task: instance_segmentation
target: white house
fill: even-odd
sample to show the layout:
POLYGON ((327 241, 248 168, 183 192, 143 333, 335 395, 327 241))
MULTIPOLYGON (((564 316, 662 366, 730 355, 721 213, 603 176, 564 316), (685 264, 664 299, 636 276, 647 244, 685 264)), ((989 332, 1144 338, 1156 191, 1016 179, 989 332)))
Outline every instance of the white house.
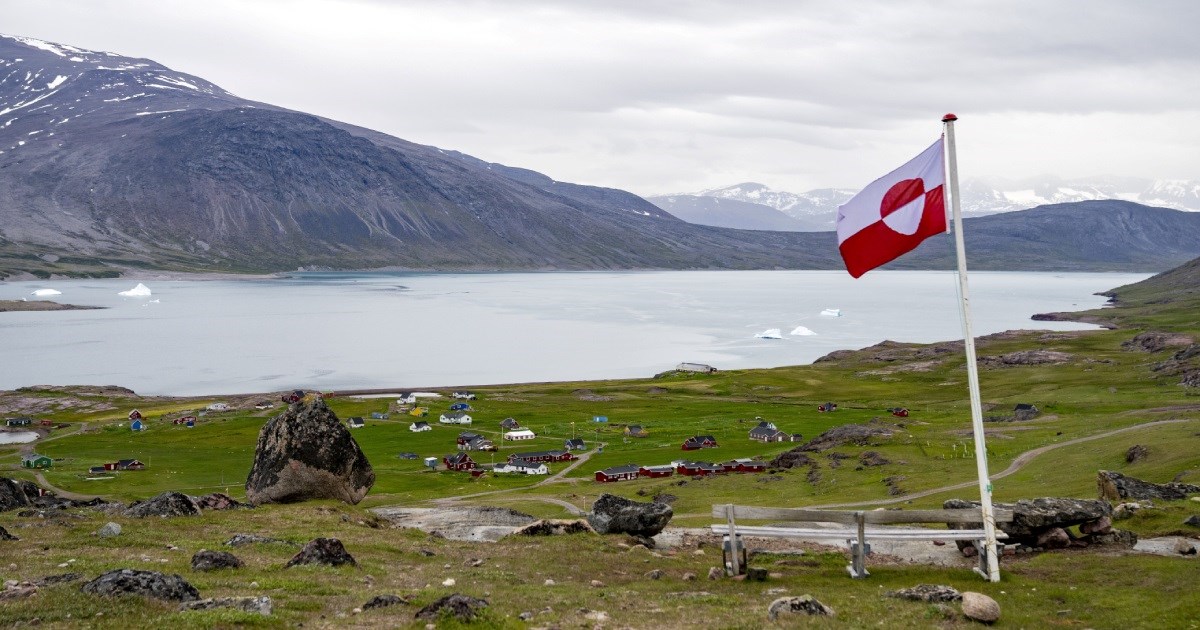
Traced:
POLYGON ((525 428, 521 429, 517 429, 503 433, 503 439, 515 441, 518 440, 525 440, 534 439, 536 436, 532 430, 525 428))
POLYGON ((361 417, 350 417, 348 420, 348 424, 350 429, 359 428, 365 426, 365 420, 361 417))
POLYGON ((472 424, 472 418, 468 414, 460 412, 451 412, 453 413, 442 414, 439 419, 439 422, 447 424, 464 424, 468 425, 472 424))
POLYGON ((409 430, 413 432, 417 432, 430 431, 432 428, 427 421, 418 421, 410 424, 409 430))
POLYGON ((221 402, 209 404, 206 408, 209 411, 228 411, 230 408, 228 404, 221 402))
POLYGON ((544 462, 532 462, 522 459, 513 459, 512 461, 496 464, 493 470, 497 473, 515 473, 537 475, 544 475, 548 474, 548 468, 544 462))

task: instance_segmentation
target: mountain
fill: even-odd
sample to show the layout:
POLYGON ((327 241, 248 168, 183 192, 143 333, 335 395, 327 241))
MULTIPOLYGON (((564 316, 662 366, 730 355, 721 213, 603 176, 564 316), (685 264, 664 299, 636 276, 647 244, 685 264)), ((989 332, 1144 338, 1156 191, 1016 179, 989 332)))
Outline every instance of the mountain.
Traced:
POLYGON ((766 205, 716 197, 692 195, 647 197, 647 200, 678 218, 693 224, 751 230, 790 231, 828 231, 823 221, 810 217, 793 217, 766 205))
POLYGON ((304 268, 533 269, 835 267, 836 251, 812 247, 786 233, 732 231, 687 224, 635 195, 623 191, 558 182, 535 172, 486 163, 459 153, 416 144, 362 128, 242 99, 207 81, 149 61, 27 38, 0 36, 0 246, 0 272, 108 274, 131 267, 223 271, 274 271, 304 268))

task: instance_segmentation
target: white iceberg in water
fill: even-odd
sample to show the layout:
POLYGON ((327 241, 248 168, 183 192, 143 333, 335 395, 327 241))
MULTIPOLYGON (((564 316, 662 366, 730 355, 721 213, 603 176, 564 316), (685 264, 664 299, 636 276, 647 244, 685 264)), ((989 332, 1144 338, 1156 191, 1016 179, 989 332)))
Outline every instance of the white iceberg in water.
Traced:
POLYGON ((781 330, 777 328, 773 328, 754 335, 755 338, 768 339, 782 339, 781 330))
POLYGON ((130 290, 119 292, 118 295, 129 297, 146 297, 152 294, 151 290, 142 283, 138 283, 137 286, 130 290))
POLYGON ((789 334, 797 336, 813 336, 818 334, 804 326, 798 326, 789 334))
POLYGON ((841 310, 836 308, 826 308, 819 313, 823 316, 834 317, 841 317, 841 310))
POLYGON ((42 297, 53 296, 63 294, 59 291, 54 289, 44 288, 46 289, 38 289, 33 291, 31 295, 42 297))

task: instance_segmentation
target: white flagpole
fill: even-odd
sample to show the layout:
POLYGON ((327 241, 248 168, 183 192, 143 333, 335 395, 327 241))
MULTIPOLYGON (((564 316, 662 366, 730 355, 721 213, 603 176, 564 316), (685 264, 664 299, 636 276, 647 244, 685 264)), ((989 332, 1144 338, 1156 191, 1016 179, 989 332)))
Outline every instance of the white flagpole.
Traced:
POLYGON ((952 212, 957 260, 957 269, 967 370, 969 386, 972 421, 985 541, 985 552, 987 556, 987 579, 992 582, 999 582, 999 572, 995 522, 992 504, 992 485, 989 479, 986 448, 979 388, 977 361, 970 317, 966 261, 959 194, 954 128, 955 115, 951 113, 943 117, 948 173, 948 200, 952 212))

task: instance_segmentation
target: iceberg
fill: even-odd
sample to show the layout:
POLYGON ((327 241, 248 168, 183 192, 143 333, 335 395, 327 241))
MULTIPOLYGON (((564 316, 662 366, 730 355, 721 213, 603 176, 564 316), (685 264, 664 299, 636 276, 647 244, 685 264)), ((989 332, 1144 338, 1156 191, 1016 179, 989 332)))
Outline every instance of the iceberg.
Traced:
POLYGON ((826 308, 819 313, 823 316, 834 317, 840 317, 841 313, 840 309, 834 308, 826 308))
POLYGON ((782 339, 781 331, 777 328, 773 328, 754 335, 755 338, 768 339, 782 339))
POLYGON ((790 334, 797 336, 813 336, 818 334, 806 327, 801 325, 792 330, 790 334))
POLYGON ((138 283, 137 286, 130 290, 119 292, 118 295, 129 297, 147 297, 152 294, 151 290, 142 283, 138 283))
POLYGON ((38 289, 32 292, 31 295, 42 297, 61 295, 61 291, 53 289, 45 288, 43 289, 38 289))

